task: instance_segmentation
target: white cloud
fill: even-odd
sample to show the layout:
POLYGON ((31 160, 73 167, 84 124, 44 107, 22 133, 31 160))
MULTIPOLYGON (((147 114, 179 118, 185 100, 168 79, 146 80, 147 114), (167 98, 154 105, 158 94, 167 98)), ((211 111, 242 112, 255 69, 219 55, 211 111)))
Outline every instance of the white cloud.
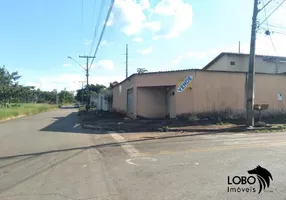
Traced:
POLYGON ((138 42, 142 42, 144 40, 140 37, 137 37, 132 40, 133 41, 138 42))
POLYGON ((161 25, 159 21, 149 21, 151 22, 147 22, 142 25, 143 28, 146 28, 152 30, 153 32, 157 32, 161 29, 161 25))
POLYGON ((148 9, 150 8, 150 4, 149 0, 141 0, 140 3, 143 10, 148 9))
POLYGON ((178 56, 176 59, 172 60, 172 64, 176 65, 180 64, 179 63, 183 58, 183 56, 178 56))
POLYGON ((100 47, 112 45, 113 43, 114 42, 109 42, 105 40, 104 40, 100 43, 100 47))
POLYGON ((113 25, 114 14, 112 12, 109 17, 109 19, 106 24, 106 26, 110 26, 113 25))
POLYGON ((122 18, 122 20, 125 24, 121 31, 128 35, 137 35, 141 34, 142 30, 148 30, 152 31, 155 35, 154 39, 164 38, 169 39, 177 37, 182 33, 189 29, 192 24, 192 18, 193 14, 192 7, 189 3, 184 2, 184 0, 161 0, 153 9, 150 5, 150 0, 142 0, 138 1, 134 0, 116 0, 115 3, 115 9, 119 9, 118 13, 122 14, 117 18, 122 18), (166 20, 165 19, 169 20, 166 24, 168 30, 167 33, 159 34, 159 31, 162 30, 162 20, 166 20), (154 15, 161 18, 161 20, 151 20, 154 15))
MULTIPOLYGON (((57 76, 40 76, 38 80, 39 81, 28 82, 27 81, 25 85, 36 86, 36 88, 40 88, 41 90, 48 91, 53 91, 51 90, 56 89, 59 91, 63 90, 65 87, 67 91, 77 91, 75 90, 82 88, 81 83, 78 82, 81 81, 85 81, 85 79, 84 75, 80 74, 61 74, 57 76)), ((120 81, 124 80, 124 76, 92 76, 92 74, 89 78, 89 83, 92 84, 102 84, 108 87, 110 82, 116 81, 120 82, 120 81)))
POLYGON ((206 57, 207 53, 205 52, 188 52, 187 55, 188 58, 203 59, 206 57))
POLYGON ((142 5, 138 4, 134 1, 130 0, 119 0, 115 1, 115 7, 118 7, 121 11, 123 15, 124 19, 127 23, 127 25, 121 30, 128 35, 130 35, 137 34, 141 32, 142 26, 146 20, 146 17, 143 11, 142 5))
POLYGON ((112 60, 100 60, 97 65, 99 66, 97 67, 102 67, 106 69, 113 69, 114 68, 114 64, 112 60))
POLYGON ((146 55, 152 53, 153 50, 151 45, 150 47, 139 51, 139 53, 140 53, 144 55, 146 55))
POLYGON ((169 39, 177 37, 182 33, 186 31, 191 27, 192 23, 192 19, 193 15, 192 6, 182 0, 162 0, 161 2, 157 4, 154 10, 154 13, 165 16, 172 17, 174 18, 172 26, 167 34, 157 36, 153 39, 166 38, 164 39, 169 39))
POLYGON ((150 2, 147 0, 142 0, 138 3, 134 0, 119 0, 115 1, 115 8, 119 9, 122 14, 123 22, 124 20, 125 24, 121 31, 125 33, 125 34, 129 36, 132 35, 136 35, 140 34, 143 29, 147 29, 156 32, 160 30, 161 26, 160 27, 160 22, 156 21, 150 21, 148 20, 146 14, 143 12, 147 11, 149 14, 150 12, 150 2))
POLYGON ((92 69, 97 68, 96 64, 93 63, 90 67, 92 69))
POLYGON ((67 63, 62 65, 64 66, 62 67, 68 67, 72 66, 72 64, 67 63))
POLYGON ((110 26, 114 23, 113 22, 112 20, 108 20, 108 23, 107 21, 106 26, 110 26))

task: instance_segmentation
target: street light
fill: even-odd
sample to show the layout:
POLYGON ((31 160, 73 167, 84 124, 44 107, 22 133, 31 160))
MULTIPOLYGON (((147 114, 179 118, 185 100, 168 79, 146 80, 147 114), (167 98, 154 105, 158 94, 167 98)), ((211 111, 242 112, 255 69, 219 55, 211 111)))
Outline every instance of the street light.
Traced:
POLYGON ((81 65, 78 61, 69 56, 67 56, 67 58, 72 60, 80 66, 85 70, 87 69, 81 65))
POLYGON ((80 66, 86 71, 87 85, 86 89, 87 91, 87 104, 86 108, 88 112, 89 108, 89 103, 90 105, 89 100, 90 97, 89 92, 89 87, 88 80, 88 76, 89 72, 88 74, 89 69, 88 64, 88 58, 90 57, 87 57, 87 63, 86 67, 84 67, 76 60, 69 56, 67 56, 67 58, 72 60, 80 66))

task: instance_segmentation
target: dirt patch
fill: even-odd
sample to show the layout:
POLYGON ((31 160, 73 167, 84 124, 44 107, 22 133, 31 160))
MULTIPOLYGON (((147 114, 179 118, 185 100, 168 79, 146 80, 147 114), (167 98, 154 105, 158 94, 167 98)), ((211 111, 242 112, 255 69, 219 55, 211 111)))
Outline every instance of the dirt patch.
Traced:
POLYGON ((195 121, 182 120, 172 119, 161 120, 151 119, 139 119, 135 120, 127 118, 119 114, 107 112, 99 111, 93 111, 89 112, 81 112, 79 116, 81 121, 81 124, 86 127, 94 127, 99 130, 112 131, 123 133, 153 132, 208 132, 212 133, 225 132, 243 132, 247 131, 252 132, 265 132, 282 131, 286 129, 285 125, 273 126, 270 128, 262 127, 249 130, 240 122, 223 123, 223 122, 218 123, 214 121, 207 120, 195 121))

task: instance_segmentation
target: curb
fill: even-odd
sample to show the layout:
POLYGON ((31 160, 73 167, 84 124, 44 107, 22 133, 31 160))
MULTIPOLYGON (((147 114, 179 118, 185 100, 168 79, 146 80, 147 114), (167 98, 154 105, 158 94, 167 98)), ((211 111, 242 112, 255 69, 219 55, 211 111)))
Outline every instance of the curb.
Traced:
POLYGON ((5 118, 7 119, 0 120, 0 124, 1 123, 12 120, 24 117, 28 116, 26 115, 18 115, 20 116, 5 118))

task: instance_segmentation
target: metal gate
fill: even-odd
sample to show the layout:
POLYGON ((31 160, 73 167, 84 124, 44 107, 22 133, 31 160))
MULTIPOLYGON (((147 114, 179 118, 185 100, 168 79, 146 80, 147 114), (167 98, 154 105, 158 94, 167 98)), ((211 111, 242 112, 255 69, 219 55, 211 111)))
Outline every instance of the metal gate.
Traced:
POLYGON ((127 115, 132 115, 133 113, 133 88, 129 89, 127 91, 127 115))

